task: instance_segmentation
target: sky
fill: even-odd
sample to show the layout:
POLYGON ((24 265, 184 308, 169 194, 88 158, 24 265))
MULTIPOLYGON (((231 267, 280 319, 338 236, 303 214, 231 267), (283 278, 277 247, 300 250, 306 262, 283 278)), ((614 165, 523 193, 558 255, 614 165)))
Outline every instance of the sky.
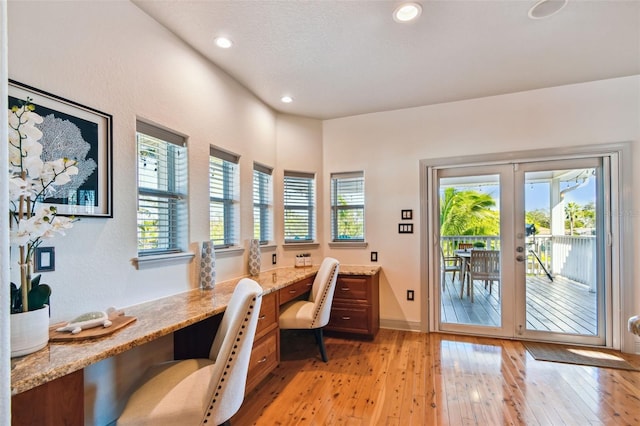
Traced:
MULTIPOLYGON (((525 210, 530 211, 541 209, 550 212, 550 182, 530 182, 525 184, 525 210)), ((566 202, 574 202, 581 206, 585 205, 591 202, 595 202, 596 196, 596 178, 592 174, 585 185, 566 193, 564 198, 566 202)), ((484 184, 482 185, 456 185, 457 190, 474 190, 486 193, 492 196, 496 202, 496 210, 499 206, 500 189, 498 184, 484 184)), ((575 181, 561 182, 561 190, 576 185, 575 181)), ((441 183, 446 184, 446 179, 442 179, 441 183)))
MULTIPOLYGON (((525 184, 525 207, 527 211, 542 209, 548 211, 550 210, 549 199, 549 183, 534 183, 532 184, 525 184)), ((564 198, 566 202, 574 202, 579 205, 585 205, 591 202, 595 202, 596 196, 595 183, 596 179, 592 175, 588 180, 587 184, 576 189, 566 193, 564 198)), ((561 185, 561 190, 571 186, 575 185, 575 182, 563 182, 561 185)))

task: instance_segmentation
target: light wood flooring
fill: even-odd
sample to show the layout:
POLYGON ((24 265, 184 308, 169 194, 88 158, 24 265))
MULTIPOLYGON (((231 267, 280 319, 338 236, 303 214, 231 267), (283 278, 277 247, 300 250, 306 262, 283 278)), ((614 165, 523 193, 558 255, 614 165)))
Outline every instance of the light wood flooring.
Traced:
MULTIPOLYGON (((260 425, 520 425, 640 425, 640 372, 582 366, 534 360, 518 341, 458 336, 434 333, 428 334, 382 329, 373 342, 327 337, 326 342, 329 363, 321 362, 312 334, 283 333, 281 365, 246 397, 243 406, 231 421, 233 426, 260 425)), ((640 356, 623 355, 633 366, 640 366, 640 356)))
MULTIPOLYGON (((532 330, 597 336, 597 304, 596 293, 590 292, 587 286, 560 276, 555 277, 551 283, 546 276, 527 276, 526 303, 527 329, 532 330)), ((500 327, 500 286, 494 284, 491 294, 484 287, 483 281, 474 281, 474 303, 467 297, 466 288, 462 300, 460 296, 460 283, 457 275, 455 281, 451 280, 452 274, 448 273, 445 279, 445 288, 441 295, 441 318, 444 323, 470 324, 500 327)))

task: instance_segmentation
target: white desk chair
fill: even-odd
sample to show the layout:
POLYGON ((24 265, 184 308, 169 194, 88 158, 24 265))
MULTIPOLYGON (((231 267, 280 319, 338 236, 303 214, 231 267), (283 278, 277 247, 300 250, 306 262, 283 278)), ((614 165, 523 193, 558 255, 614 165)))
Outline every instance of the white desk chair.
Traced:
POLYGON ((328 257, 324 259, 314 280, 310 296, 308 300, 293 300, 282 306, 279 318, 279 325, 280 329, 313 329, 315 334, 322 358, 324 362, 328 361, 324 344, 322 328, 328 324, 330 318, 331 308, 339 267, 339 262, 335 259, 328 257))
POLYGON ((208 359, 192 359, 166 362, 151 367, 142 378, 140 384, 130 397, 124 410, 117 422, 118 426, 137 425, 172 426, 228 424, 228 420, 237 412, 243 402, 249 362, 262 299, 262 288, 253 280, 244 277, 237 285, 225 312, 211 347, 208 359))

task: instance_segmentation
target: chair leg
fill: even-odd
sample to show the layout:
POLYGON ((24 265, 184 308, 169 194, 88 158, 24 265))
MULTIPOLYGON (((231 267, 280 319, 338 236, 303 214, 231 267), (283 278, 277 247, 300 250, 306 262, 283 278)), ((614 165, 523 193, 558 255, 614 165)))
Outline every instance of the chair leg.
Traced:
POLYGON ((316 328, 318 329, 314 329, 316 340, 319 347, 322 359, 325 363, 329 361, 326 354, 326 350, 323 338, 323 329, 321 328, 316 328))

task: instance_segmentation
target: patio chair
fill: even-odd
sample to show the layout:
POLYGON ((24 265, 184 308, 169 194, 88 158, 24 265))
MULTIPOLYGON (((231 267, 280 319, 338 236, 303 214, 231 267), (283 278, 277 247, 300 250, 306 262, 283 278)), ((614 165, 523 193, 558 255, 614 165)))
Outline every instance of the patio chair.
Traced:
POLYGON ((462 276, 461 265, 461 259, 456 256, 445 256, 442 247, 440 247, 441 261, 441 269, 442 275, 441 279, 442 285, 442 291, 444 291, 446 287, 445 278, 447 272, 453 272, 452 278, 452 282, 455 281, 456 272, 459 272, 459 276, 462 276))
MULTIPOLYGON (((491 295, 492 287, 494 281, 500 282, 500 251, 496 250, 473 250, 470 257, 468 274, 469 276, 467 292, 471 299, 472 304, 474 302, 473 287, 474 280, 484 280, 486 289, 489 285, 489 292, 491 295)), ((464 287, 464 279, 461 288, 461 298, 463 297, 464 287)))

